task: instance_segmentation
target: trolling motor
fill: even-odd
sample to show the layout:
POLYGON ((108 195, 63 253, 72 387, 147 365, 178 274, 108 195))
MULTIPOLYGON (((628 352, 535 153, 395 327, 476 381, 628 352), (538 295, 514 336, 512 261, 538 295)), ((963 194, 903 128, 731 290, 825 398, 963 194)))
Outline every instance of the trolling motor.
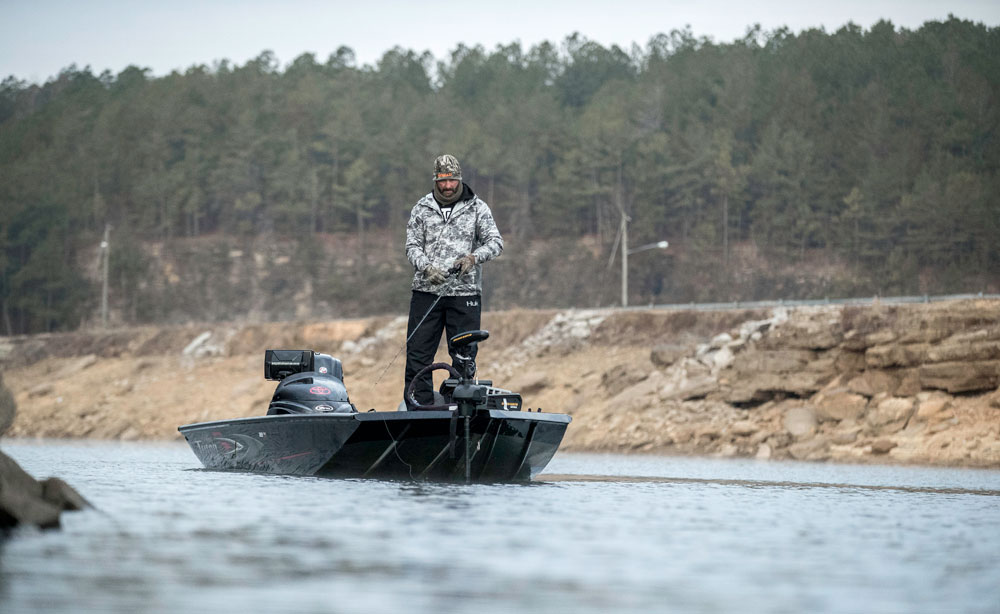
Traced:
POLYGON ((471 482, 471 449, 470 424, 472 417, 478 409, 486 409, 489 387, 478 383, 474 379, 476 367, 473 357, 476 353, 477 343, 490 337, 488 331, 482 330, 476 330, 457 334, 450 339, 449 343, 455 353, 455 360, 460 368, 460 378, 459 382, 452 392, 452 399, 457 405, 457 416, 464 418, 465 464, 465 472, 466 484, 471 482))
POLYGON ((489 332, 484 330, 476 330, 460 333, 452 337, 449 342, 455 353, 455 360, 459 368, 460 378, 458 383, 453 390, 451 396, 457 406, 459 415, 466 417, 472 416, 477 409, 486 409, 489 386, 475 383, 476 365, 474 359, 478 342, 483 341, 489 337, 489 332))

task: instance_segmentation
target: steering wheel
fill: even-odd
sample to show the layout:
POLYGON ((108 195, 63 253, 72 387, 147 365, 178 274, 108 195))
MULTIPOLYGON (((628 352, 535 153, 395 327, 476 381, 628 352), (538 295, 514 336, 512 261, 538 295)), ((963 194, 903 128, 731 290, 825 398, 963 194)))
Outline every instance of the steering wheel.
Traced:
POLYGON ((418 402, 414 396, 416 384, 420 377, 430 372, 437 370, 447 370, 453 378, 460 379, 461 377, 457 370, 448 363, 439 362, 430 364, 419 371, 411 381, 406 394, 407 398, 410 402, 413 408, 419 410, 448 410, 453 403, 448 403, 440 405, 423 405, 418 402))

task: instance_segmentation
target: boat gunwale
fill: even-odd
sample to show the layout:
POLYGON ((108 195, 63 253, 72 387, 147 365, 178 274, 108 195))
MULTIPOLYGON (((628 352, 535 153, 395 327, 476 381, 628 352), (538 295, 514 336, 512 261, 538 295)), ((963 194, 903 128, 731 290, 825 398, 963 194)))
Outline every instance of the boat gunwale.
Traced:
MULTIPOLYGON (((456 413, 451 410, 432 410, 428 411, 393 411, 353 413, 295 414, 282 414, 246 417, 195 423, 178 426, 178 431, 182 433, 207 428, 219 428, 234 424, 246 424, 276 420, 309 420, 316 421, 339 420, 355 420, 359 422, 378 421, 376 420, 390 421, 411 419, 420 420, 452 418, 456 413)), ((501 410, 490 409, 476 413, 480 414, 488 411, 490 418, 521 420, 540 422, 569 423, 573 418, 566 414, 501 410)))

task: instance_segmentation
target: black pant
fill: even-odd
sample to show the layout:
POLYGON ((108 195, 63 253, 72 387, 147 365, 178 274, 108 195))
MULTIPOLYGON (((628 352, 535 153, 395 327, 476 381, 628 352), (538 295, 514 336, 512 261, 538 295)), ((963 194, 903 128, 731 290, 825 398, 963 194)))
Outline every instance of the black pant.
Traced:
MULTIPOLYGON (((442 296, 431 310, 431 306, 438 297, 434 294, 418 291, 412 291, 407 331, 407 356, 404 380, 404 398, 409 409, 411 404, 407 394, 410 383, 420 370, 433 362, 441 338, 442 330, 447 330, 447 340, 461 332, 479 329, 481 320, 481 296, 442 296), (426 313, 427 315, 414 334, 414 329, 426 313)), ((415 397, 421 405, 433 405, 433 380, 432 373, 427 373, 419 379, 415 389, 415 397)), ((452 365, 457 367, 455 359, 455 352, 449 342, 448 351, 452 358, 452 365)), ((475 359, 476 351, 472 350, 470 358, 475 359)))

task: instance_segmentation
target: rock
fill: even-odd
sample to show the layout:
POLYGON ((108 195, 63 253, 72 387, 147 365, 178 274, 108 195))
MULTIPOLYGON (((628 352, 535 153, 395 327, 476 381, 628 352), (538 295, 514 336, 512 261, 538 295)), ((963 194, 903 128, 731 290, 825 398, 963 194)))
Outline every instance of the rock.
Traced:
POLYGON ((803 406, 801 407, 793 407, 786 411, 783 421, 784 429, 795 438, 800 439, 806 438, 811 436, 815 433, 817 425, 816 417, 813 409, 803 406))
POLYGON ((71 511, 79 511, 91 507, 90 503, 74 489, 61 479, 56 477, 51 477, 42 481, 42 497, 48 502, 58 507, 62 510, 71 511))
POLYGON ((806 369, 815 372, 827 374, 833 374, 836 370, 836 362, 834 357, 824 354, 819 354, 817 357, 806 365, 806 369))
POLYGON ((816 395, 812 401, 816 409, 816 418, 821 421, 841 421, 847 419, 856 419, 863 415, 867 407, 867 399, 863 396, 853 393, 847 387, 841 387, 829 391, 825 390, 816 395))
POLYGON ((914 396, 920 392, 922 388, 918 369, 911 369, 903 371, 901 382, 893 394, 899 396, 914 396))
POLYGON ((819 373, 808 371, 799 371, 785 374, 771 373, 762 373, 751 376, 745 376, 737 380, 727 397, 728 402, 747 402, 740 399, 754 399, 762 401, 774 398, 779 393, 802 398, 808 397, 821 389, 831 378, 833 374, 819 373))
POLYGON ((866 336, 861 334, 856 330, 847 330, 843 337, 840 347, 853 353, 858 352, 862 352, 869 347, 866 336))
POLYGON ((943 389, 950 393, 982 391, 996 389, 1000 383, 1000 361, 973 361, 971 362, 951 362, 921 365, 919 371, 919 375, 922 386, 926 388, 943 389))
POLYGON ((738 332, 740 340, 746 341, 752 339, 756 333, 758 340, 762 335, 760 334, 767 331, 773 324, 772 320, 758 320, 756 321, 747 321, 740 325, 738 332))
POLYGON ((847 445, 855 442, 861 429, 855 426, 856 427, 834 431, 831 435, 831 443, 838 445, 847 445))
MULTIPOLYGON (((1000 409, 1000 389, 999 389, 991 395, 988 402, 990 407, 1000 409)), ((2 433, 2 427, 0 427, 0 433, 2 433)))
POLYGON ((57 506, 12 487, 4 478, 0 475, 0 530, 6 531, 21 524, 29 524, 44 528, 57 528, 59 524, 60 510, 57 506))
POLYGON ((786 447, 792 443, 793 439, 789 432, 781 431, 772 434, 771 436, 767 438, 766 442, 775 450, 786 447))
POLYGON ((3 383, 2 374, 0 372, 0 435, 6 432, 13 423, 16 413, 16 404, 13 396, 3 383))
POLYGON ((864 346, 871 347, 890 343, 896 340, 897 337, 895 332, 890 329, 885 329, 869 334, 865 337, 864 346))
POLYGON ((739 359, 735 361, 734 368, 739 372, 744 374, 757 372, 778 373, 799 371, 814 358, 814 354, 807 350, 752 350, 740 354, 739 359))
POLYGON ((701 375, 710 375, 711 373, 710 369, 700 361, 696 359, 684 359, 677 365, 675 365, 675 369, 678 368, 684 373, 686 377, 691 377, 701 375))
POLYGON ((870 368, 905 367, 917 366, 926 362, 929 344, 894 345, 882 345, 869 348, 865 354, 866 365, 870 368))
POLYGON ((918 406, 915 415, 918 420, 929 421, 936 421, 935 419, 950 407, 952 399, 950 396, 942 393, 938 393, 931 395, 925 395, 923 399, 918 398, 918 406))
POLYGON ((891 450, 897 447, 898 443, 885 439, 880 439, 873 442, 871 446, 871 452, 874 454, 881 455, 886 454, 891 450))
POLYGON ((125 441, 136 441, 141 439, 141 432, 133 426, 128 426, 118 435, 118 439, 125 441))
MULTIPOLYGON (((936 434, 947 430, 956 425, 953 415, 948 415, 948 417, 943 419, 935 424, 931 425, 928 430, 928 434, 936 434)), ((951 412, 946 412, 944 413, 948 414, 951 412)))
POLYGON ((722 370, 730 366, 734 361, 735 356, 732 350, 728 347, 723 347, 712 354, 711 367, 714 371, 722 370))
POLYGON ((618 365, 602 374, 601 384, 607 391, 612 396, 619 393, 623 390, 645 379, 650 375, 648 371, 639 369, 628 365, 618 365))
POLYGON ((774 391, 761 390, 756 387, 753 382, 736 382, 736 384, 726 390, 723 398, 727 403, 742 405, 746 404, 755 405, 766 402, 774 397, 774 391))
POLYGON ((4 454, 0 452, 0 530, 8 530, 20 524, 31 524, 43 528, 54 528, 59 526, 60 513, 65 510, 79 510, 90 506, 86 500, 59 478, 50 478, 41 483, 37 482, 14 461, 4 454))
POLYGON ((47 396, 52 393, 55 389, 54 385, 50 382, 43 382, 30 389, 27 394, 28 398, 34 398, 47 396))
POLYGON ((816 437, 809 440, 796 442, 789 446, 788 451, 791 456, 798 460, 824 460, 829 457, 829 450, 830 442, 826 439, 822 437, 816 437))
POLYGON ((771 347, 782 347, 812 350, 822 350, 834 347, 840 343, 843 336, 839 321, 829 322, 817 321, 812 319, 803 321, 794 319, 772 330, 768 336, 767 345, 771 347))
MULTIPOLYGON (((927 353, 928 362, 976 361, 1000 359, 1000 341, 995 340, 974 342, 970 340, 963 340, 957 341, 953 338, 947 340, 941 344, 930 348, 927 353)), ((978 331, 984 335, 986 331, 978 331)))
POLYGON ((741 338, 739 339, 735 339, 725 346, 729 348, 735 353, 740 351, 747 346, 747 340, 741 338))
POLYGON ((676 444, 685 444, 691 441, 695 435, 695 427, 691 426, 680 426, 673 429, 670 433, 670 437, 676 444))
POLYGON ((878 427, 887 425, 892 423, 905 422, 912 414, 914 407, 914 399, 906 398, 891 397, 879 402, 874 410, 868 412, 867 417, 867 421, 871 426, 878 427))
POLYGON ((182 356, 194 356, 199 348, 212 336, 212 331, 205 331, 193 339, 182 351, 182 356))
POLYGON ((663 368, 669 367, 687 354, 688 350, 684 347, 676 345, 668 345, 664 344, 655 346, 651 351, 650 355, 650 359, 653 364, 658 367, 663 368))
POLYGON ((728 344, 733 341, 733 337, 727 333, 722 333, 716 336, 709 342, 709 347, 713 349, 718 349, 724 347, 728 344))
POLYGON ((727 443, 722 445, 719 450, 718 455, 727 458, 736 456, 738 453, 738 449, 735 445, 727 443))
POLYGON ((740 420, 731 424, 729 428, 729 432, 734 435, 744 437, 752 435, 758 431, 758 427, 754 423, 749 420, 740 420))
POLYGON ((770 459, 773 451, 770 445, 766 443, 759 444, 759 446, 755 455, 755 459, 765 460, 770 459))
POLYGON ((885 371, 874 369, 868 369, 856 377, 852 378, 847 385, 849 389, 853 392, 870 398, 881 392, 889 394, 894 394, 899 382, 896 377, 885 371))
POLYGON ((864 370, 866 366, 865 358, 863 352, 849 351, 844 350, 837 353, 834 362, 834 369, 841 373, 845 373, 858 372, 864 370))
POLYGON ((945 339, 942 345, 970 344, 993 339, 1000 339, 1000 327, 995 327, 991 329, 980 329, 973 331, 964 331, 953 334, 945 339))
POLYGON ((67 377, 90 367, 97 363, 97 356, 93 354, 89 354, 76 360, 69 364, 59 372, 59 377, 67 377))
POLYGON ((5 486, 15 491, 23 492, 33 498, 41 498, 42 494, 42 486, 16 463, 13 459, 0 452, 0 476, 4 481, 5 486))
POLYGON ((693 377, 683 377, 678 381, 671 381, 662 388, 660 394, 660 398, 664 400, 675 399, 686 400, 690 400, 703 398, 712 393, 718 391, 719 387, 718 381, 713 377, 709 375, 697 375, 693 377))

